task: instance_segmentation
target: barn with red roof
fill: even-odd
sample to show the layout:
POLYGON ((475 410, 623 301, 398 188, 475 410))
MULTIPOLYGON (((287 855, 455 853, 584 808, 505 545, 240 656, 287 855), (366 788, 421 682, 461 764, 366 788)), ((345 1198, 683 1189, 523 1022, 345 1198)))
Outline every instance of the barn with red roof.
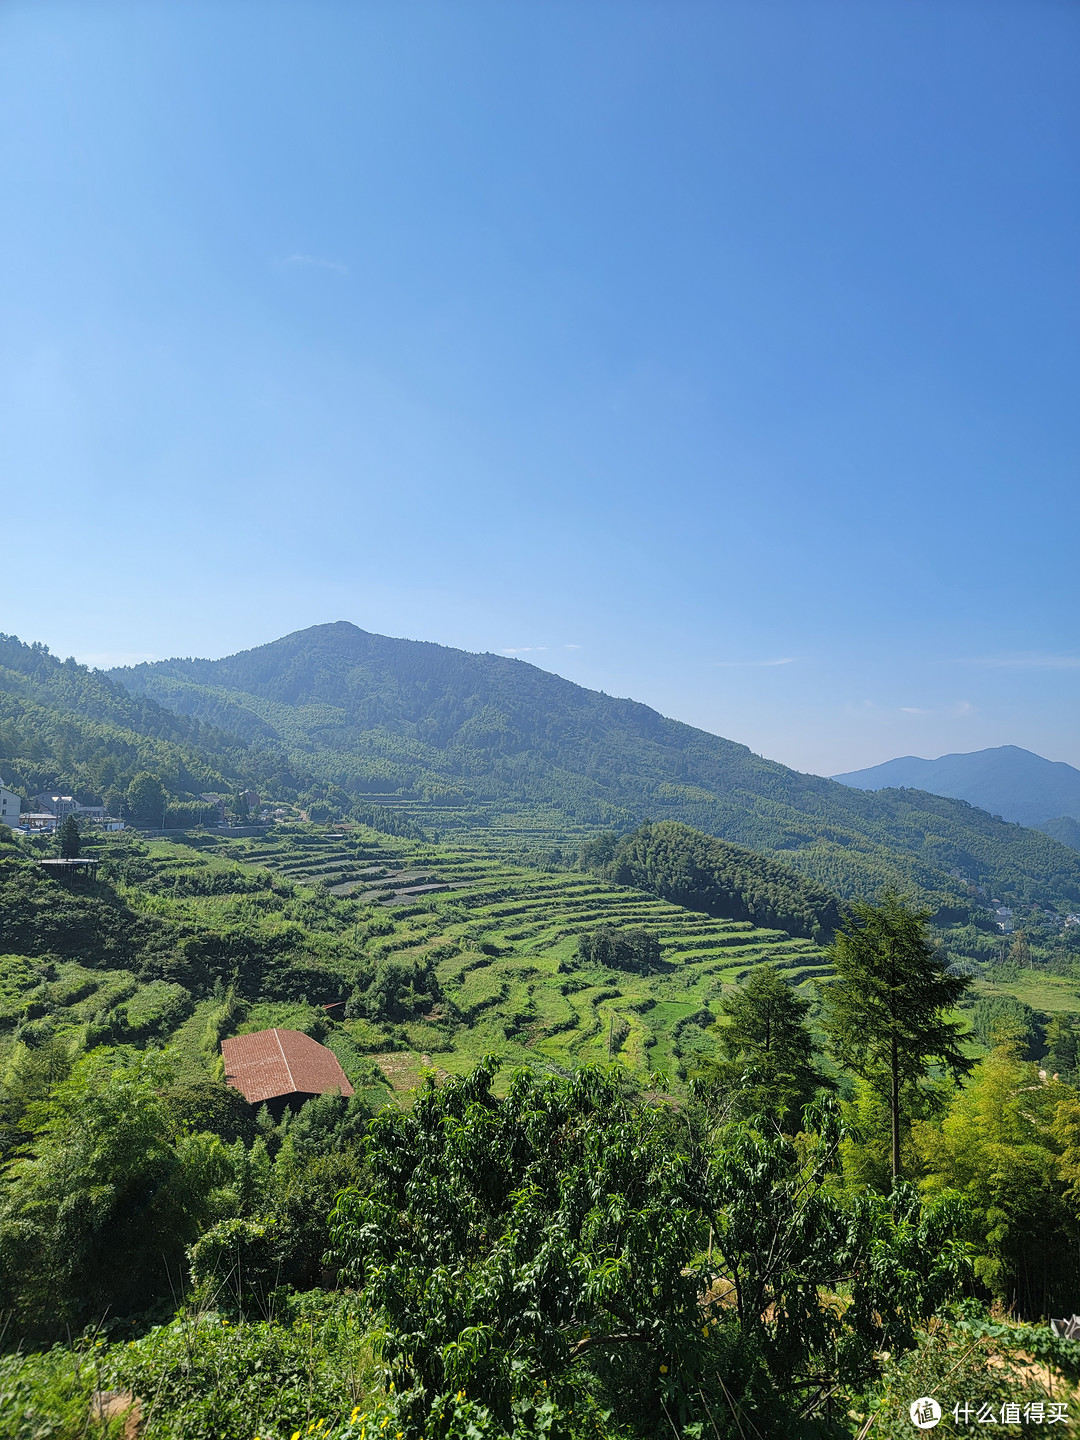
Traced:
POLYGON ((254 1106, 266 1105, 275 1118, 280 1118, 286 1108, 295 1109, 314 1096, 335 1093, 348 1097, 354 1092, 335 1055, 325 1046, 300 1031, 273 1028, 224 1040, 222 1044, 226 1083, 240 1092, 254 1106))

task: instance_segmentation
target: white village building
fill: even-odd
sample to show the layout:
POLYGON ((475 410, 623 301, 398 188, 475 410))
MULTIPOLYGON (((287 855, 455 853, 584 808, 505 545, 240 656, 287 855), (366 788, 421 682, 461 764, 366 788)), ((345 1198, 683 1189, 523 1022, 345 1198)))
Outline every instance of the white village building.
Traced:
POLYGON ((21 807, 20 797, 8 789, 0 781, 0 823, 12 826, 18 826, 21 807))

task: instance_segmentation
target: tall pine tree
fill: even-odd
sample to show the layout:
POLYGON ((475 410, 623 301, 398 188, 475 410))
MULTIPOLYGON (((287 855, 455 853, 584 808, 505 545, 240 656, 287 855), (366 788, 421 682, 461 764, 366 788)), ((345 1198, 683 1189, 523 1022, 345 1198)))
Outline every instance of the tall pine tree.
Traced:
POLYGON ((720 1031, 719 1044, 723 1059, 706 1068, 705 1081, 714 1081, 736 1096, 736 1109, 750 1114, 774 1114, 785 1129, 798 1129, 802 1108, 826 1081, 814 1066, 814 1042, 805 1022, 810 1003, 796 994, 773 964, 756 966, 743 985, 721 1002, 731 1022, 720 1031))
POLYGON ((966 977, 949 976, 926 936, 926 913, 912 911, 894 895, 886 895, 879 905, 855 904, 854 916, 829 949, 837 979, 822 986, 824 1006, 823 1023, 837 1064, 866 1080, 888 1105, 891 1123, 891 1166, 894 1183, 899 1177, 902 1109, 906 1097, 925 1078, 930 1063, 938 1062, 956 1078, 970 1071, 972 1063, 959 1048, 960 1026, 943 1018, 970 984, 966 977))
POLYGON ((59 854, 62 859, 74 859, 80 856, 81 836, 77 821, 73 815, 69 814, 60 825, 58 833, 59 854))

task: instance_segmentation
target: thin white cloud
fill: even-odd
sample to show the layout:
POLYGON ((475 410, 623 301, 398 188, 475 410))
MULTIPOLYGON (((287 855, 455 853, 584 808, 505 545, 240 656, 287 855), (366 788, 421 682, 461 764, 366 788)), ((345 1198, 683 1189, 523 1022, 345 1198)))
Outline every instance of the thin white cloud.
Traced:
POLYGON ((959 700, 941 708, 929 708, 910 706, 884 706, 870 699, 864 699, 860 707, 851 702, 846 707, 848 714, 865 713, 871 711, 885 718, 892 717, 898 714, 918 716, 934 716, 949 719, 961 719, 975 713, 976 707, 966 700, 959 700))
POLYGON ((315 256, 296 254, 286 258, 282 263, 287 266, 300 266, 320 268, 329 270, 345 275, 349 273, 348 268, 343 264, 315 256))
POLYGON ((580 644, 567 643, 569 644, 565 644, 563 648, 571 650, 577 650, 583 648, 580 644))
POLYGON ((1030 651, 1014 651, 989 656, 966 658, 959 663, 992 668, 1010 668, 1055 670, 1080 668, 1080 656, 1030 651))
POLYGON ((501 649, 499 653, 506 655, 515 655, 546 651, 548 646, 522 646, 524 647, 509 648, 511 647, 501 649))
POLYGON ((710 662, 716 668, 768 668, 788 665, 796 662, 795 657, 783 657, 774 659, 744 660, 727 660, 710 662))

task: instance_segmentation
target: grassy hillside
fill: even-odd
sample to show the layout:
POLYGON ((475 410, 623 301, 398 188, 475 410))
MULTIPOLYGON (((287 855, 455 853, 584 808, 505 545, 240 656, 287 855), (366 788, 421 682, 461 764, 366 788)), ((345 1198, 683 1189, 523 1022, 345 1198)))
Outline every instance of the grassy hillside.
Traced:
POLYGON ((556 844, 569 832, 607 827, 629 829, 645 820, 672 819, 743 846, 779 856, 821 887, 843 896, 874 896, 886 885, 953 909, 981 901, 980 890, 1019 905, 1040 901, 1067 908, 1080 904, 1080 857, 1046 835, 1002 822, 962 801, 908 791, 863 792, 765 760, 745 747, 661 716, 646 706, 588 690, 520 661, 373 635, 343 621, 300 632, 222 661, 172 660, 112 672, 124 685, 181 714, 223 727, 255 743, 281 745, 294 763, 320 775, 328 801, 344 814, 358 797, 377 795, 442 834, 476 829, 549 831, 556 844))

